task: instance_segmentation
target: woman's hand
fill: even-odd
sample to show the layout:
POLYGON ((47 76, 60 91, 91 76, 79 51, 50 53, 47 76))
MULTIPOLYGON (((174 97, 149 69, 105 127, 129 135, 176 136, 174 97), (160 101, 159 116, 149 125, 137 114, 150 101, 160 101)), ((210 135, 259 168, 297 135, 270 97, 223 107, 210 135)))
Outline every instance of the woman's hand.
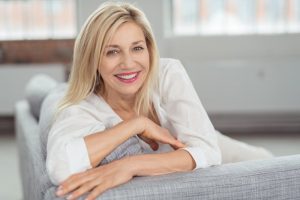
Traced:
POLYGON ((77 198, 85 193, 90 192, 85 200, 93 200, 105 191, 109 189, 127 182, 132 179, 134 175, 131 169, 124 162, 124 160, 117 160, 106 165, 100 166, 96 168, 89 169, 89 170, 81 173, 75 174, 71 176, 60 185, 56 193, 57 195, 61 197, 68 194, 66 198, 68 200, 78 199, 77 198))
POLYGON ((151 120, 145 117, 142 117, 141 120, 143 120, 143 124, 144 126, 143 130, 138 136, 147 143, 148 143, 153 150, 157 150, 159 146, 157 142, 160 142, 166 144, 170 144, 176 151, 176 149, 185 147, 185 145, 174 137, 168 130, 168 129, 163 128, 158 125, 151 120))

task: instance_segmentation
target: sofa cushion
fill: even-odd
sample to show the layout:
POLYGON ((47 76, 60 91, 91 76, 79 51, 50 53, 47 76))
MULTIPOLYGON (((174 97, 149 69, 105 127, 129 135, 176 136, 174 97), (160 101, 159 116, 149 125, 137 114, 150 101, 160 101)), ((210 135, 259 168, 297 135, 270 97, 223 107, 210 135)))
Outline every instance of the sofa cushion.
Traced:
POLYGON ((30 110, 34 117, 38 120, 39 118, 41 105, 45 97, 46 97, 50 90, 54 88, 57 84, 56 80, 49 76, 44 74, 38 74, 31 78, 25 89, 25 97, 27 100, 30 106, 30 110))
MULTIPOLYGON (((234 199, 247 200, 259 200, 270 199, 274 200, 291 199, 300 199, 300 155, 294 155, 262 160, 255 160, 221 165, 213 167, 195 170, 191 172, 183 173, 173 173, 164 175, 147 177, 135 177, 129 182, 108 190, 96 199, 99 200, 112 200, 116 199, 127 200, 184 200, 182 199, 195 200, 201 199, 210 200, 230 200, 234 199)), ((57 198, 55 194, 56 188, 51 186, 45 193, 45 200, 63 200, 63 198, 57 198)), ((85 195, 79 199, 84 199, 85 195)))
POLYGON ((47 146, 48 134, 52 125, 55 116, 56 108, 59 102, 63 97, 65 93, 67 88, 67 84, 65 83, 60 83, 54 88, 53 88, 45 98, 42 104, 40 113, 41 113, 39 122, 41 146, 42 152, 44 159, 46 159, 46 150, 47 146))

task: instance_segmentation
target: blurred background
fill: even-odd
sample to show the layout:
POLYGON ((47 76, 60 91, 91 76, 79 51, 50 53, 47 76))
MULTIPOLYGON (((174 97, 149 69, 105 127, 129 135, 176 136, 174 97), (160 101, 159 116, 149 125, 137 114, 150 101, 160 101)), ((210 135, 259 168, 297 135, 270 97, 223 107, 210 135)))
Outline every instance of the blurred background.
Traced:
MULTIPOLYGON (((140 0, 127 0, 136 5, 145 12, 153 28, 159 48, 161 57, 169 57, 181 60, 190 76, 195 88, 215 127, 227 135, 254 145, 263 146, 271 150, 276 156, 280 156, 300 153, 300 0, 140 0)), ((104 0, 0 0, 0 160, 0 199, 11 200, 22 200, 21 181, 19 175, 17 147, 14 130, 14 108, 15 102, 23 98, 26 84, 33 75, 42 73, 47 74, 59 81, 66 81, 71 64, 74 40, 85 20, 104 0)))

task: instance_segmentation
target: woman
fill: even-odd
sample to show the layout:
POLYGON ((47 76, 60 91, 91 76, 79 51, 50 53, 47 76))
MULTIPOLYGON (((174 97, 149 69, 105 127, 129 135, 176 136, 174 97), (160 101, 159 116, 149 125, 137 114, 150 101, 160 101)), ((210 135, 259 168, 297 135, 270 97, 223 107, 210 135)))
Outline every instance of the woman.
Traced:
POLYGON ((85 193, 91 191, 86 199, 94 199, 108 189, 127 182, 135 176, 149 176, 190 170, 221 164, 222 158, 220 149, 226 153, 223 162, 243 160, 270 156, 265 150, 249 146, 221 135, 215 131, 196 93, 188 76, 180 62, 170 59, 159 60, 158 52, 149 23, 144 15, 140 10, 129 4, 106 3, 94 12, 86 22, 75 42, 74 59, 67 92, 59 107, 58 114, 49 134, 47 149, 47 168, 50 178, 54 184, 60 185, 57 191, 58 197, 68 194, 67 199, 75 199, 85 193), (239 152, 244 152, 238 158, 232 153, 239 147, 239 152))

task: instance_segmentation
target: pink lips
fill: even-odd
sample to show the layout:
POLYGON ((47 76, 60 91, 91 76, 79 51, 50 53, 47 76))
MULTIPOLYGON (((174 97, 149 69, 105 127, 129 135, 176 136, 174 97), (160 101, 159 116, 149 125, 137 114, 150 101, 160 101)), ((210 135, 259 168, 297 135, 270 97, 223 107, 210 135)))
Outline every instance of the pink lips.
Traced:
POLYGON ((124 83, 131 83, 135 82, 138 78, 138 76, 140 72, 125 72, 127 73, 123 73, 115 75, 115 77, 117 77, 119 81, 123 82, 124 83))

